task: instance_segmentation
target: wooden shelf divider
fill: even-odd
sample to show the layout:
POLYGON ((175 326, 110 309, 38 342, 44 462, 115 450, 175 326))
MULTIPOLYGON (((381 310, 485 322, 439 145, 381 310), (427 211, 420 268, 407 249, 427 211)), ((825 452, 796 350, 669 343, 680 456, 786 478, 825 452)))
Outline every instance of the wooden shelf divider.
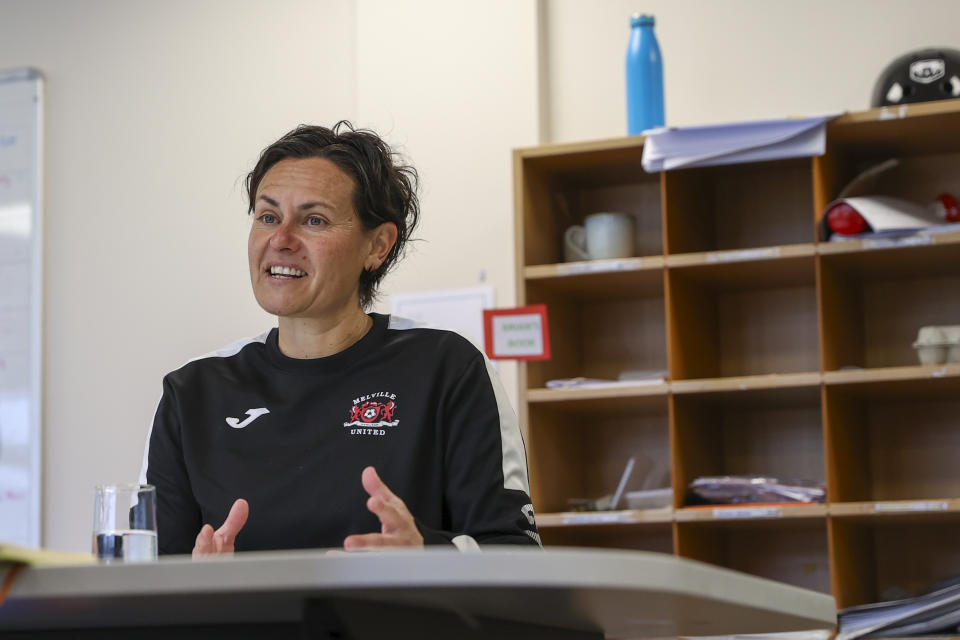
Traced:
POLYGON ((704 379, 681 380, 670 383, 670 392, 677 394, 702 393, 709 393, 729 391, 745 391, 771 389, 779 389, 801 387, 815 387, 821 384, 823 376, 818 372, 807 372, 787 374, 771 374, 704 379))
POLYGON ((761 262, 771 264, 778 260, 782 260, 815 255, 817 251, 816 245, 812 243, 802 243, 789 245, 758 247, 754 248, 675 254, 666 257, 666 263, 668 267, 681 267, 751 262, 761 262))
POLYGON ((926 380, 949 379, 960 378, 960 363, 945 363, 947 364, 921 365, 867 369, 860 369, 829 371, 823 373, 823 381, 828 385, 858 384, 878 382, 918 382, 926 380))
POLYGON ((537 521, 538 527, 572 527, 597 526, 614 527, 647 523, 671 523, 674 519, 673 509, 669 508, 659 509, 603 511, 599 512, 565 512, 541 514, 537 514, 537 521))
POLYGON ((627 383, 615 384, 607 387, 561 388, 556 389, 544 388, 530 389, 527 393, 527 400, 531 403, 564 403, 580 401, 615 399, 627 399, 646 396, 666 396, 669 390, 669 384, 662 383, 636 384, 627 383))
POLYGON ((876 501, 837 503, 831 503, 828 508, 831 517, 865 521, 890 518, 901 519, 922 519, 939 518, 944 515, 951 516, 956 520, 960 520, 960 498, 936 499, 889 501, 876 501))
POLYGON ((675 521, 680 522, 733 522, 769 520, 785 521, 800 518, 824 518, 827 514, 827 506, 823 504, 738 504, 734 505, 717 505, 688 507, 675 510, 675 521))

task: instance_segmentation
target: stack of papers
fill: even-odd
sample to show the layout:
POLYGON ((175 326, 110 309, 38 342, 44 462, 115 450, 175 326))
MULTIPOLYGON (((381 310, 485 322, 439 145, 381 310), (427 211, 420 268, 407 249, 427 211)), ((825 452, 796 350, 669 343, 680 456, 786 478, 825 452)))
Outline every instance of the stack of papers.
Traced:
POLYGON ((894 601, 864 605, 841 610, 838 614, 839 632, 836 640, 851 640, 855 638, 910 636, 931 633, 953 634, 960 629, 960 581, 950 585, 917 597, 894 601))
POLYGON ((830 242, 840 242, 854 240, 860 240, 880 238, 901 238, 913 236, 918 236, 920 237, 945 233, 951 233, 960 231, 960 223, 948 223, 920 228, 910 228, 906 229, 898 228, 882 231, 865 232, 858 234, 844 236, 844 235, 834 233, 829 237, 830 242))
POLYGON ((783 483, 775 478, 760 476, 717 476, 696 478, 690 485, 690 490, 699 498, 710 504, 740 504, 786 502, 811 503, 821 503, 825 501, 825 488, 822 483, 796 482, 791 484, 783 483))
POLYGON ((651 173, 675 169, 722 165, 824 155, 826 147, 826 123, 831 117, 795 118, 676 128, 659 128, 645 132, 642 162, 644 170, 651 173))
POLYGON ((33 549, 10 544, 0 544, 0 607, 4 603, 12 588, 14 582, 23 568, 30 566, 44 566, 74 564, 91 564, 96 562, 94 555, 87 553, 80 553, 62 552, 45 549, 33 549))

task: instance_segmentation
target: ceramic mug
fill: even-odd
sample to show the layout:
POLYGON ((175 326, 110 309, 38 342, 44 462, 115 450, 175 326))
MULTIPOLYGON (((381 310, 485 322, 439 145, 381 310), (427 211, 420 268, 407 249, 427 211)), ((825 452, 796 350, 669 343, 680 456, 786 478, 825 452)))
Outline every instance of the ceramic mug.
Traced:
POLYGON ((634 253, 634 220, 631 215, 612 212, 602 212, 589 215, 585 218, 584 226, 574 225, 567 229, 564 236, 564 253, 566 261, 623 258, 632 257, 634 253))

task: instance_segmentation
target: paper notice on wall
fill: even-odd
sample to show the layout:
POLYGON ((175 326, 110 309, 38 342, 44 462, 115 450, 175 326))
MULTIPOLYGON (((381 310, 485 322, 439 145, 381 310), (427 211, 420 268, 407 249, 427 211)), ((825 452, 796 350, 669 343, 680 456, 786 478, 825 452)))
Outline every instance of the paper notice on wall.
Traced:
POLYGON ((475 287, 448 289, 391 295, 391 314, 435 327, 454 331, 467 338, 482 351, 484 347, 483 309, 493 308, 495 303, 494 288, 490 286, 479 286, 475 287))

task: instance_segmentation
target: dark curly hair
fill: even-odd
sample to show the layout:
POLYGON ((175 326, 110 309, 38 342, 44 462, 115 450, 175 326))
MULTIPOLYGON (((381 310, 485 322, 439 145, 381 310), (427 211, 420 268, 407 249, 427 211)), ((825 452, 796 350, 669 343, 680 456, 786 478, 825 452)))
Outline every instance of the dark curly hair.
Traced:
POLYGON ((253 214, 259 184, 269 169, 282 160, 290 158, 323 158, 332 162, 353 179, 353 205, 365 229, 371 230, 386 222, 395 223, 398 233, 397 240, 382 264, 374 270, 363 270, 359 280, 359 294, 361 306, 366 310, 375 299, 379 283, 404 253, 405 246, 419 220, 418 175, 414 167, 403 163, 403 159, 375 132, 364 129, 356 129, 349 121, 343 120, 328 128, 320 126, 300 125, 263 150, 255 167, 246 177, 245 183, 249 204, 248 213, 253 214))

